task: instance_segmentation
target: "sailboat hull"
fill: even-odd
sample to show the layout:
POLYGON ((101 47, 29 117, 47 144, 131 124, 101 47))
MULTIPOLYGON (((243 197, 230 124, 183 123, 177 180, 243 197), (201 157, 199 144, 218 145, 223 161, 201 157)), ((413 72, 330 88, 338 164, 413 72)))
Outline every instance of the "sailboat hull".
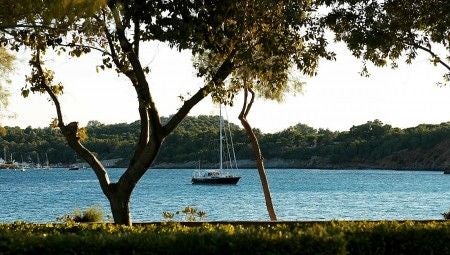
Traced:
POLYGON ((237 184, 241 177, 237 176, 228 176, 226 177, 208 178, 204 178, 198 177, 200 178, 194 177, 192 179, 192 184, 211 185, 233 185, 237 184))

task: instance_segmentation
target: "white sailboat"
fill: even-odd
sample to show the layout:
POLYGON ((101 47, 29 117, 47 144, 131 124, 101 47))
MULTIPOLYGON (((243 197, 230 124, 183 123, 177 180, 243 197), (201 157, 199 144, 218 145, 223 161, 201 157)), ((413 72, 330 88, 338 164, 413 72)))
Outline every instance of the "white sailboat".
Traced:
POLYGON ((21 158, 20 171, 26 171, 27 167, 28 169, 27 163, 26 165, 23 159, 23 155, 21 153, 21 158))
POLYGON ((40 162, 40 160, 39 153, 36 154, 37 159, 37 163, 35 164, 35 168, 38 169, 42 168, 42 166, 40 162))
POLYGON ((46 158, 44 167, 43 168, 48 170, 49 169, 50 169, 48 157, 47 153, 45 153, 46 158))
MULTIPOLYGON (((215 169, 201 170, 194 171, 192 178, 192 184, 237 184, 241 177, 239 176, 233 175, 229 173, 224 171, 223 166, 223 138, 224 140, 223 131, 224 131, 221 105, 218 107, 220 108, 219 113, 220 111, 219 122, 219 146, 220 144, 219 152, 220 156, 219 163, 219 169, 215 169)), ((236 160, 232 140, 231 138, 231 145, 233 152, 235 167, 236 165, 236 160)), ((234 165, 230 162, 230 166, 234 165)), ((230 139, 231 137, 231 131, 230 133, 230 139)), ((230 160, 231 162, 231 158, 229 156, 230 160)), ((227 143, 228 146, 228 140, 227 143)))

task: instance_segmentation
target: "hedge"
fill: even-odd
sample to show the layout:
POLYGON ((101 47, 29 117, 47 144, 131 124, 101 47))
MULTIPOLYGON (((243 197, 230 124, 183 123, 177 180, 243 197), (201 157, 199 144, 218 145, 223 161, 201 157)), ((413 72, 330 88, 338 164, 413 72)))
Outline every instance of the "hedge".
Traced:
POLYGON ((415 222, 411 221, 399 222, 332 222, 306 223, 257 223, 253 224, 207 223, 190 226, 179 223, 161 223, 136 225, 132 227, 117 226, 112 224, 35 224, 24 223, 0 224, 0 254, 315 254, 362 254, 366 255, 377 254, 450 254, 450 221, 415 222))

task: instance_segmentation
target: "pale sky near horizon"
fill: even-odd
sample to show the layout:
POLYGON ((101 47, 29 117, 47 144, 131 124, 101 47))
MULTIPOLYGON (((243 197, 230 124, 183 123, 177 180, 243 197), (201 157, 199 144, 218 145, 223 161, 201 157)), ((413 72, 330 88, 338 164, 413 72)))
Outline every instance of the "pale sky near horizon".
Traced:
MULTIPOLYGON (((450 121, 450 87, 439 87, 435 84, 441 80, 445 71, 443 67, 430 65, 427 54, 421 54, 411 65, 401 64, 399 69, 392 70, 388 68, 371 68, 371 77, 367 78, 358 75, 363 62, 352 57, 342 44, 332 46, 337 53, 337 61, 321 61, 317 77, 303 77, 306 84, 303 94, 289 95, 280 103, 257 99, 249 117, 251 124, 265 132, 276 132, 298 123, 306 124, 315 128, 327 128, 333 130, 348 130, 351 126, 362 124, 370 120, 379 119, 383 122, 401 128, 415 126, 422 123, 435 124, 450 121)), ((125 122, 129 123, 138 119, 137 102, 134 90, 127 79, 112 72, 96 72, 95 67, 102 60, 97 56, 85 56, 79 59, 70 59, 51 55, 47 60, 46 64, 55 70, 57 80, 64 84, 65 92, 61 99, 65 122, 78 121, 84 126, 90 120, 97 120, 106 124, 125 122)), ((196 92, 204 82, 196 77, 189 52, 185 51, 180 53, 161 43, 153 43, 141 51, 142 63, 150 63, 151 72, 148 76, 150 85, 161 116, 168 116, 174 113, 182 104, 178 96, 196 92)), ((47 127, 55 114, 54 106, 48 101, 48 95, 31 95, 25 100, 20 95, 20 89, 24 83, 24 77, 27 73, 29 54, 22 52, 18 57, 17 70, 9 89, 12 93, 9 109, 17 117, 3 120, 3 125, 25 127, 47 127)), ((190 115, 208 114, 215 115, 218 111, 208 98, 193 108, 190 115)), ((238 123, 237 116, 243 100, 239 97, 234 106, 228 113, 231 122, 238 123)))

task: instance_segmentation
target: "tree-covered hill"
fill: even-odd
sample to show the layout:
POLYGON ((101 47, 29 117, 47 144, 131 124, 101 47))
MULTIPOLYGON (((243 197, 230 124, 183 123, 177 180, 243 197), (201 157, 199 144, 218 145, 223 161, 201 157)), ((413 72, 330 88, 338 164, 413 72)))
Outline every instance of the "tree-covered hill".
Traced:
MULTIPOLYGON (((265 134, 256 129, 268 167, 343 168, 376 168, 399 169, 446 169, 450 164, 450 122, 434 125, 423 124, 413 128, 399 129, 383 123, 377 119, 358 126, 353 126, 349 131, 339 132, 322 129, 315 129, 303 124, 298 124, 276 133, 265 134)), ((155 167, 175 167, 196 166, 199 161, 203 164, 211 164, 217 162, 218 154, 218 116, 199 116, 186 118, 178 128, 166 140, 156 162, 155 167)), ((10 154, 17 161, 35 162, 39 156, 41 163, 46 153, 51 164, 61 163, 66 164, 74 163, 77 159, 73 151, 66 145, 59 131, 50 128, 36 129, 30 128, 6 127, 0 130, 0 147, 10 158, 10 154)), ((96 152, 100 160, 121 159, 118 164, 123 167, 132 154, 139 130, 139 122, 105 125, 95 121, 90 121, 87 126, 88 139, 85 141, 86 147, 96 152)), ((237 159, 245 160, 243 167, 251 167, 253 155, 246 135, 242 128, 234 124, 230 124, 237 159)))

